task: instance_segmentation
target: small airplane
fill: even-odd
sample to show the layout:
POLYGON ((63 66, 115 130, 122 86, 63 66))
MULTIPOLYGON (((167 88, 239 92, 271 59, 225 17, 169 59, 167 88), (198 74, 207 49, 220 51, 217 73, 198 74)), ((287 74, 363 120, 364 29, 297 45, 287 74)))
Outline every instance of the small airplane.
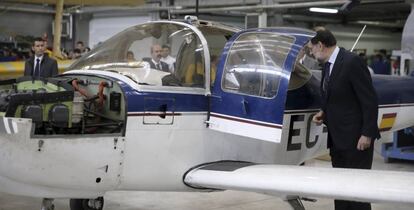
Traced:
MULTIPOLYGON (((311 118, 319 109, 320 98, 319 94, 320 72, 309 70, 299 62, 301 51, 315 32, 296 28, 269 28, 244 30, 221 24, 188 17, 181 21, 157 21, 141 24, 122 31, 79 59, 63 74, 53 78, 39 79, 29 77, 0 81, 0 192, 43 198, 42 209, 53 210, 53 199, 70 198, 70 210, 103 209, 105 193, 109 191, 210 191, 231 189, 276 195, 289 202, 293 209, 303 209, 300 199, 306 197, 322 197, 357 201, 414 203, 414 174, 407 172, 322 168, 297 166, 303 162, 326 152, 327 128, 312 123, 311 118), (173 70, 164 71, 151 68, 150 62, 159 60, 158 47, 167 43, 176 59, 173 70)), ((414 125, 414 119, 411 114, 414 108, 414 79, 405 77, 372 76, 380 101, 378 122, 382 132, 390 132, 414 125)))

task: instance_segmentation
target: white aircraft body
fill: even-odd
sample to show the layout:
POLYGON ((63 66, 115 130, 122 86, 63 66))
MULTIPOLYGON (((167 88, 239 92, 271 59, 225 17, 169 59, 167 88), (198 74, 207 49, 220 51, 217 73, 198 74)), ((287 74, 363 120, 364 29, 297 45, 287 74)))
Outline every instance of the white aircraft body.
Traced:
MULTIPOLYGON (((365 170, 311 168, 297 165, 326 152, 327 129, 310 121, 319 108, 319 94, 320 72, 310 71, 297 61, 299 52, 314 33, 306 30, 289 28, 276 28, 241 30, 215 23, 195 20, 180 21, 156 21, 129 28, 105 42, 73 64, 71 69, 58 77, 41 80, 27 77, 0 82, 0 191, 12 194, 45 198, 42 209, 53 209, 53 198, 71 198, 71 210, 103 209, 103 197, 107 191, 125 190, 138 191, 205 191, 231 189, 258 192, 279 196, 289 201, 294 209, 301 209, 299 198, 304 196, 336 198, 361 201, 396 202, 414 203, 414 173, 365 170), (177 60, 173 72, 152 69, 152 46, 168 44, 177 60), (129 51, 133 53, 134 59, 125 57, 129 51)), ((410 114, 414 109, 414 89, 400 84, 412 84, 412 79, 373 77, 380 100, 378 124, 383 132, 390 132, 414 125, 414 119, 410 114), (402 91, 391 88, 398 85, 406 88, 402 91)))

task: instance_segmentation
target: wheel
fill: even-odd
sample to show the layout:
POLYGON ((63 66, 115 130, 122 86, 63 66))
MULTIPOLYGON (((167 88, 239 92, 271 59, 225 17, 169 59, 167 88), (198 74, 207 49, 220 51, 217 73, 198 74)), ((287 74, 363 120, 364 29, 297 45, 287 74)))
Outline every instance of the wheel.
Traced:
POLYGON ((42 205, 41 210, 54 210, 55 208, 55 207, 53 203, 53 199, 44 198, 42 202, 42 205))
POLYGON ((55 208, 56 207, 52 204, 51 206, 47 207, 42 207, 41 210, 54 210, 55 208))
POLYGON ((100 197, 96 199, 70 199, 70 209, 73 210, 102 210, 104 205, 104 201, 103 197, 100 197))

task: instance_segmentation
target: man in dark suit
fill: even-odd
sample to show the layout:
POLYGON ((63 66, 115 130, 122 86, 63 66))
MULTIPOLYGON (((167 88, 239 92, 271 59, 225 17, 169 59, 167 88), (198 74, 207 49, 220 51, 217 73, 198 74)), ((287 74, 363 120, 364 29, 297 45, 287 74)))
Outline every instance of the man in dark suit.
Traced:
POLYGON ((24 77, 25 76, 31 76, 35 78, 46 77, 52 77, 58 74, 58 66, 56 60, 53 59, 49 57, 48 56, 45 52, 46 48, 46 46, 43 39, 39 37, 35 39, 33 44, 32 49, 34 52, 34 56, 30 57, 25 63, 24 77))
MULTIPOLYGON (((325 123, 328 129, 328 145, 330 152, 333 167, 346 168, 371 169, 373 156, 373 144, 375 139, 380 137, 377 123, 378 107, 378 101, 376 93, 373 87, 371 77, 368 69, 363 60, 357 55, 336 46, 336 40, 333 34, 327 29, 317 31, 316 36, 311 39, 309 46, 313 55, 323 66, 321 85, 321 93, 322 97, 321 110, 313 117, 313 121, 318 124, 325 123)), ((370 210, 372 206, 368 203, 335 200, 335 210, 370 210)))
POLYGON ((167 63, 161 61, 162 55, 161 57, 162 50, 161 46, 157 44, 156 44, 151 47, 151 58, 144 58, 143 60, 149 63, 150 64, 150 68, 159 70, 167 72, 169 72, 169 67, 167 63))

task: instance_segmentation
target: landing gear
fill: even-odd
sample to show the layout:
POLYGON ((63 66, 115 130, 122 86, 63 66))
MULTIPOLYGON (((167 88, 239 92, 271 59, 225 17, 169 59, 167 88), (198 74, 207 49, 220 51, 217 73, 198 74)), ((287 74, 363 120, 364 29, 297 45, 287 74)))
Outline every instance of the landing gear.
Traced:
POLYGON ((54 206, 53 201, 55 199, 44 198, 42 202, 42 205, 41 210, 54 210, 54 206))
POLYGON ((102 210, 104 205, 104 201, 103 197, 100 197, 96 199, 70 199, 70 209, 73 210, 102 210))
POLYGON ((305 210, 305 208, 300 198, 298 197, 294 198, 295 197, 291 198, 288 198, 287 202, 289 203, 294 210, 305 210))
POLYGON ((286 201, 289 203, 293 210, 305 210, 305 208, 302 202, 302 200, 310 202, 316 202, 317 200, 315 199, 303 197, 293 196, 288 196, 286 201))

